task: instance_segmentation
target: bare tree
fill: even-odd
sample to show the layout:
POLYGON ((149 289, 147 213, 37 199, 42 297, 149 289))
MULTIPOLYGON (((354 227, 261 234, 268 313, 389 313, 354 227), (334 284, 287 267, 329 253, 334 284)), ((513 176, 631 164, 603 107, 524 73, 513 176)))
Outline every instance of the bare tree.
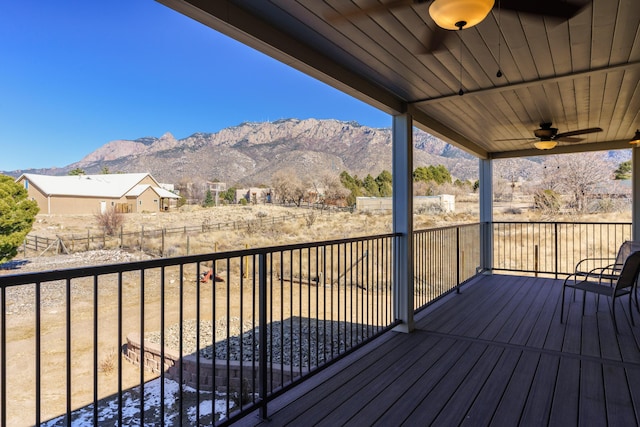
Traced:
POLYGON ((293 203, 297 206, 300 206, 306 195, 307 187, 297 175, 292 170, 280 170, 272 175, 272 186, 276 195, 281 202, 286 203, 293 203))
POLYGON ((317 195, 320 195, 319 201, 322 205, 323 208, 330 204, 336 205, 342 201, 346 200, 350 193, 348 189, 344 187, 340 181, 338 176, 325 173, 320 178, 313 181, 313 185, 317 195))
POLYGON ((577 212, 585 212, 587 208, 588 197, 596 192, 612 179, 615 166, 610 162, 606 161, 602 153, 598 152, 588 152, 579 154, 551 156, 544 163, 543 186, 547 189, 561 192, 571 197, 570 207, 577 212))

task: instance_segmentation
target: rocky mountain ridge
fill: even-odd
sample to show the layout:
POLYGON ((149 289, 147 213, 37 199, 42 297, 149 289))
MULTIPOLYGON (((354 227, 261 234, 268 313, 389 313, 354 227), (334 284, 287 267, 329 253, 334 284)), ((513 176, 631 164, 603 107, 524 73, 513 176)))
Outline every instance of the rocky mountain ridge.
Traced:
MULTIPOLYGON (((146 137, 133 140, 116 140, 107 143, 75 163, 62 168, 32 170, 27 172, 61 175, 79 167, 87 173, 99 173, 106 167, 111 172, 149 172, 161 182, 177 183, 183 180, 220 180, 233 185, 251 185, 268 184, 276 171, 285 169, 302 176, 338 175, 342 170, 363 177, 369 174, 376 176, 383 170, 391 170, 391 128, 369 128, 356 122, 347 122, 330 119, 285 119, 272 122, 250 122, 223 129, 215 133, 196 133, 183 139, 177 139, 170 132, 158 137, 146 137)), ((474 157, 416 128, 414 132, 414 167, 443 164, 455 178, 476 180, 478 172, 478 162, 474 157)))

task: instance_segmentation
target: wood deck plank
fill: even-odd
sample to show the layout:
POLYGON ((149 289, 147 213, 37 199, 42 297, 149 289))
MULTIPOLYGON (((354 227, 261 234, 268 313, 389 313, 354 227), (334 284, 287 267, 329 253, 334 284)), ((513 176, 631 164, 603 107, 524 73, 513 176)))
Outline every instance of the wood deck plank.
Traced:
MULTIPOLYGON (((513 336, 522 318, 529 309, 529 299, 535 298, 539 292, 539 287, 535 287, 525 286, 526 278, 522 278, 513 284, 519 287, 518 291, 511 299, 503 301, 503 306, 497 304, 494 306, 497 313, 492 320, 481 332, 474 334, 473 332, 479 329, 483 325, 479 324, 471 331, 473 336, 478 336, 484 339, 494 340, 500 342, 509 342, 513 336)), ((482 311, 491 313, 494 310, 485 310, 482 311)))
POLYGON ((351 418, 371 418, 371 415, 361 415, 364 408, 379 395, 384 397, 377 400, 380 409, 396 399, 400 398, 405 391, 396 387, 395 392, 392 386, 399 383, 399 378, 404 377, 408 379, 413 378, 424 372, 424 364, 430 365, 435 363, 453 346, 454 340, 443 340, 439 338, 425 339, 424 335, 413 334, 414 342, 407 344, 411 349, 406 354, 406 363, 396 363, 385 369, 379 370, 375 364, 368 368, 370 372, 366 375, 360 375, 364 381, 346 383, 334 391, 334 394, 340 396, 340 403, 332 406, 331 411, 327 412, 320 404, 305 413, 306 417, 317 417, 322 420, 317 425, 322 426, 334 426, 347 421, 351 418), (354 408, 362 408, 358 412, 354 415, 354 408), (359 392, 366 389, 366 393, 359 392))
MULTIPOLYGON (((453 357, 457 355, 452 348, 456 341, 449 339, 442 339, 440 342, 402 373, 388 383, 383 381, 385 388, 372 397, 368 394, 361 399, 363 403, 349 402, 352 414, 349 417, 343 416, 342 420, 355 420, 359 419, 372 420, 378 419, 388 409, 389 405, 395 404, 403 399, 407 389, 410 385, 419 381, 425 375, 434 375, 429 373, 429 368, 435 366, 443 357, 453 357), (360 409, 354 414, 351 404, 358 404, 360 409)), ((459 354, 463 354, 461 349, 459 354)))
MULTIPOLYGON (((552 313, 552 309, 546 308, 550 305, 547 303, 550 298, 552 282, 545 280, 541 280, 538 286, 533 287, 538 290, 537 294, 532 293, 528 295, 524 313, 521 313, 521 319, 509 341, 510 343, 518 345, 524 345, 531 341, 531 335, 537 332, 541 335, 544 330, 545 335, 548 328, 548 323, 544 322, 542 326, 538 324, 538 321, 545 312, 546 316, 548 322, 550 313, 552 313)), ((538 341, 542 341, 540 338, 538 341)))
MULTIPOLYGON (((490 347, 484 353, 475 365, 457 388, 452 396, 447 400, 445 405, 433 422, 434 425, 441 425, 445 426, 454 425, 458 425, 466 419, 466 415, 474 401, 476 400, 481 390, 495 369, 503 369, 494 362, 500 359, 505 350, 499 347, 490 347)), ((422 414, 417 414, 420 420, 422 414)))
POLYGON ((507 349, 503 353, 501 357, 496 363, 496 367, 493 371, 476 398, 461 424, 462 426, 471 427, 488 426, 511 378, 522 354, 521 351, 507 349))
POLYGON ((401 334, 393 333, 397 335, 375 351, 367 354, 358 360, 355 360, 341 370, 340 375, 331 377, 310 390, 275 413, 280 421, 285 423, 290 422, 317 405, 320 397, 332 396, 336 389, 338 389, 344 384, 352 380, 358 380, 362 373, 366 373, 368 368, 373 365, 378 365, 380 370, 387 364, 397 363, 403 354, 393 349, 402 348, 405 342, 412 339, 408 334, 401 334))
POLYGON ((500 425, 638 425, 640 417, 640 323, 634 327, 630 326, 628 307, 618 307, 620 334, 616 335, 603 297, 596 310, 595 300, 588 300, 585 316, 581 313, 581 292, 574 303, 568 293, 565 308, 569 318, 559 323, 561 280, 500 276, 484 276, 459 295, 451 294, 416 316, 418 329, 409 335, 390 331, 367 351, 366 347, 356 351, 269 404, 270 422, 246 418, 238 425, 258 425, 267 426, 316 424, 325 425, 425 425, 429 424, 477 426, 500 425))
POLYGON ((382 419, 386 419, 386 425, 394 420, 401 420, 404 415, 406 417, 400 425, 413 426, 420 424, 423 425, 430 425, 437 416, 441 410, 452 397, 465 379, 478 363, 486 358, 487 350, 487 346, 479 344, 471 344, 467 350, 458 359, 455 364, 443 378, 443 380, 438 382, 422 400, 415 399, 416 405, 414 411, 408 414, 395 413, 389 418, 390 411, 388 411, 382 419))
POLYGON ((548 425, 567 426, 578 425, 579 392, 580 376, 580 360, 576 358, 561 358, 560 361, 556 383, 553 393, 553 401, 548 425))
POLYGON ((454 368, 458 360, 468 353, 470 346, 467 342, 455 342, 452 348, 446 358, 442 359, 436 364, 428 367, 422 375, 412 379, 406 387, 401 387, 402 396, 387 407, 385 412, 378 417, 372 424, 382 426, 393 424, 398 425, 416 408, 439 382, 448 377, 448 375, 454 368))
POLYGON ((491 424, 499 426, 505 426, 518 425, 521 414, 526 402, 529 392, 530 385, 534 377, 540 355, 533 352, 524 352, 517 365, 507 386, 500 402, 492 418, 491 424))
POLYGON ((520 421, 521 425, 547 425, 551 410, 553 399, 553 393, 548 392, 554 389, 556 382, 560 358, 558 355, 542 354, 531 387, 523 413, 520 421))
MULTIPOLYGON (((542 295, 546 294, 546 298, 542 304, 542 308, 538 312, 538 316, 532 323, 531 331, 526 341, 522 341, 521 337, 518 333, 511 342, 517 344, 525 345, 542 349, 549 340, 551 331, 556 330, 561 328, 560 322, 554 323, 553 313, 559 308, 560 298, 560 290, 562 282, 558 280, 548 279, 541 284, 545 291, 542 295)), ((555 348, 552 349, 560 350, 560 344, 555 348)), ((525 338, 523 333, 522 338, 525 338)))
POLYGON ((476 322, 472 319, 476 318, 481 311, 480 307, 493 306, 519 290, 515 287, 504 287, 500 285, 504 280, 496 280, 495 282, 489 278, 482 277, 477 284, 468 289, 462 294, 450 295, 457 300, 458 310, 454 311, 449 310, 441 306, 427 318, 416 323, 416 328, 432 330, 446 333, 450 333, 455 330, 460 334, 460 329, 476 322))
POLYGON ((581 367, 580 393, 579 416, 579 423, 583 425, 607 425, 606 409, 604 399, 604 394, 602 372, 602 364, 591 361, 583 361, 581 367))
POLYGON ((626 387, 626 375, 623 368, 605 363, 603 367, 604 389, 606 397, 606 402, 607 420, 610 426, 628 426, 639 425, 632 404, 631 394, 628 387, 626 387))

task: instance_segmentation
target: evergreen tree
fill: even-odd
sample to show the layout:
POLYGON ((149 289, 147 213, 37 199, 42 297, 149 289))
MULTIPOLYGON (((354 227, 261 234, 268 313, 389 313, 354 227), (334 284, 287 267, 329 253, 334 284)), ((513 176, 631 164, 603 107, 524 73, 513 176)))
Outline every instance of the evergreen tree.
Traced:
POLYGON ((369 174, 368 174, 363 181, 365 193, 369 196, 372 197, 378 197, 380 196, 379 192, 379 188, 377 183, 373 177, 369 174))
POLYGON ((203 203, 203 206, 206 207, 210 207, 214 206, 214 202, 212 194, 210 189, 208 189, 206 193, 205 199, 203 203))
POLYGON ((631 178, 631 174, 632 166, 631 160, 629 160, 619 164, 618 168, 616 169, 614 173, 615 177, 614 179, 619 180, 626 180, 631 178))
POLYGON ((72 170, 68 173, 68 175, 75 176, 80 175, 84 175, 85 173, 86 172, 82 169, 80 168, 76 168, 72 170))
POLYGON ((15 182, 14 179, 8 176, 0 175, 0 263, 6 262, 12 259, 17 253, 19 247, 28 233, 30 232, 36 216, 39 210, 37 203, 28 199, 28 194, 25 188, 15 182))
POLYGON ((379 195, 382 197, 390 197, 392 194, 392 175, 388 170, 383 170, 375 179, 376 183, 377 183, 379 195))

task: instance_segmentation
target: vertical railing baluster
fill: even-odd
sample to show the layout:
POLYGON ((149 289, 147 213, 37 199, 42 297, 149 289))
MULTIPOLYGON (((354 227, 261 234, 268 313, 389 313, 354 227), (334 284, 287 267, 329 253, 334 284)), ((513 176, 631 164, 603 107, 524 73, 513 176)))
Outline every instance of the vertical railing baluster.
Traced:
MULTIPOLYGON (((123 400, 122 391, 123 387, 122 370, 123 355, 120 346, 118 349, 118 400, 118 410, 117 417, 119 426, 123 425, 123 400)), ((122 303, 123 299, 122 278, 123 273, 120 271, 118 275, 117 291, 118 309, 118 342, 122 339, 123 333, 123 310, 122 303)))
MULTIPOLYGON (((182 358, 184 353, 184 340, 183 336, 184 312, 184 264, 180 264, 179 270, 180 274, 179 279, 179 316, 178 337, 179 341, 178 346, 178 353, 180 358, 182 358)), ((178 379, 179 377, 179 396, 178 419, 178 423, 182 423, 184 419, 184 364, 180 360, 179 365, 178 379)), ((198 272, 196 272, 196 280, 200 280, 198 272)))
POLYGON ((160 373, 160 422, 163 427, 165 424, 165 387, 164 383, 165 377, 165 372, 164 368, 165 364, 165 294, 165 268, 163 265, 160 272, 160 367, 159 365, 160 373))
POLYGON ((71 427, 71 418, 72 404, 71 400, 72 392, 72 372, 71 368, 72 364, 71 345, 71 279, 66 279, 66 369, 66 422, 67 426, 71 427))
MULTIPOLYGON (((35 282, 35 347, 36 367, 35 378, 36 381, 35 386, 36 406, 35 421, 36 425, 40 425, 41 419, 41 399, 42 395, 41 390, 41 378, 42 374, 41 369, 41 338, 42 340, 41 331, 41 282, 35 282)), ((4 364, 3 366, 3 380, 5 375, 4 364)), ((4 414, 6 407, 3 405, 2 409, 4 414)), ((3 327, 5 320, 3 316, 3 327)), ((4 357, 4 348, 2 351, 4 357)), ((4 330, 3 332, 3 339, 4 337, 4 330)), ((4 297, 3 299, 3 305, 4 303, 4 297)), ((3 423, 2 425, 7 425, 3 423)))
POLYGON ((267 277, 265 253, 258 254, 259 266, 259 273, 258 277, 259 285, 259 362, 259 370, 260 388, 259 392, 260 400, 260 413, 263 420, 268 419, 267 396, 267 309, 267 277))
POLYGON ((460 288, 461 281, 460 279, 461 275, 460 268, 461 270, 460 259, 460 252, 461 248, 460 241, 460 227, 456 227, 456 293, 460 294, 460 288))
POLYGON ((93 279, 93 422, 94 426, 98 426, 98 337, 98 313, 99 315, 98 306, 98 276, 94 274, 93 279))
POLYGON ((141 268, 140 273, 140 368, 139 372, 140 378, 140 419, 140 425, 144 427, 144 376, 145 354, 144 336, 145 326, 145 270, 141 268))

